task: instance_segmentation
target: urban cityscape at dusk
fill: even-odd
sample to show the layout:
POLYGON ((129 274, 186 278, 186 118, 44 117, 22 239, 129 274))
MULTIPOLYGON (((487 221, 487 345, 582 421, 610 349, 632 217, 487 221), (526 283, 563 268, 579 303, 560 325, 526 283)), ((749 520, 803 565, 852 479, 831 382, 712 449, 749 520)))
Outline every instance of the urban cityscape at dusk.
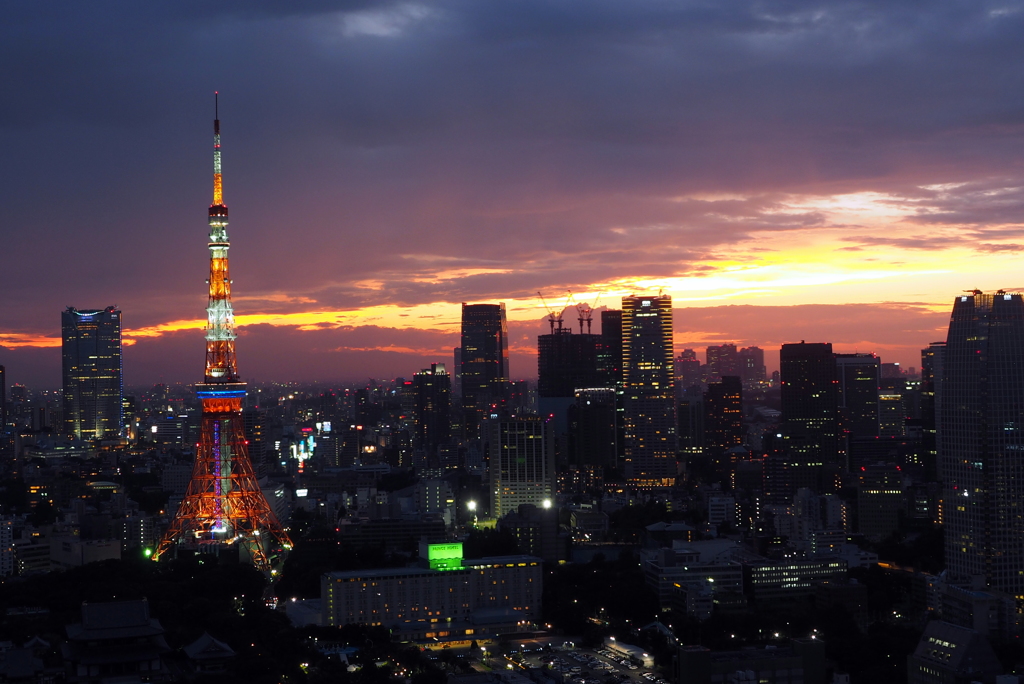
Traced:
POLYGON ((0 102, 0 244, 6 268, 0 323, 0 682, 350 682, 354 684, 842 684, 873 682, 1018 684, 1024 673, 1024 290, 1017 263, 1024 241, 1024 2, 604 2, 257 2, 6 6, 0 32, 5 97, 0 102))

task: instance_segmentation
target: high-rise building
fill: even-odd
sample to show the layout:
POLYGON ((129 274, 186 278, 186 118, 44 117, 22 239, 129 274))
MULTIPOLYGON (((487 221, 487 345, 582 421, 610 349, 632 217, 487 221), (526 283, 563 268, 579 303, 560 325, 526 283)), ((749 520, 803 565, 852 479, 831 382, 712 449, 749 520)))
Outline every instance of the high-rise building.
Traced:
POLYGON ((614 388, 586 388, 575 391, 575 401, 569 411, 570 435, 570 460, 572 465, 577 467, 594 466, 605 468, 616 468, 618 451, 618 424, 617 393, 614 388))
POLYGON ((706 347, 706 354, 707 374, 710 380, 716 381, 723 376, 740 376, 740 360, 736 344, 723 344, 706 347))
POLYGON ((876 355, 863 353, 835 354, 837 372, 839 405, 844 431, 851 439, 879 436, 879 394, 881 361, 876 355))
POLYGON ((478 439, 481 420, 490 414, 491 407, 504 401, 509 376, 507 326, 504 303, 494 304, 470 304, 462 303, 461 373, 462 400, 465 417, 465 434, 468 439, 478 439))
POLYGON ((1020 294, 984 294, 977 290, 954 301, 943 362, 938 431, 940 461, 943 484, 946 565, 950 578, 985 585, 1024 599, 1024 478, 1021 474, 1024 463, 1024 301, 1020 294))
POLYGON ((698 386, 685 389, 678 404, 678 428, 677 433, 680 452, 685 457, 702 456, 706 447, 705 435, 705 415, 703 401, 703 394, 698 386))
POLYGON ((937 423, 941 405, 941 382, 943 371, 943 362, 945 354, 945 341, 931 343, 928 348, 922 350, 921 385, 922 456, 924 462, 925 476, 928 481, 938 481, 938 464, 937 423))
POLYGON ((7 383, 5 366, 0 365, 0 433, 2 433, 7 423, 7 383))
POLYGON ((489 461, 490 511, 492 516, 499 518, 525 503, 548 509, 553 505, 555 493, 555 467, 552 441, 546 421, 539 417, 530 416, 514 418, 488 418, 481 424, 481 434, 489 461))
POLYGON ((538 394, 541 399, 551 397, 564 397, 573 398, 576 389, 607 386, 607 378, 598 369, 598 356, 601 345, 601 335, 591 334, 572 334, 571 329, 566 328, 547 334, 538 336, 538 394))
POLYGON ((845 466, 845 456, 840 446, 839 433, 838 384, 835 358, 830 343, 802 343, 782 345, 780 353, 781 381, 781 405, 784 424, 785 444, 791 466, 812 469, 819 474, 819 486, 824 490, 831 490, 836 482, 834 478, 845 466))
POLYGON ((458 398, 461 400, 462 393, 461 384, 462 362, 462 351, 461 347, 456 347, 453 351, 454 367, 453 365, 452 386, 453 396, 458 398))
POLYGON ((603 310, 601 314, 601 330, 602 340, 599 361, 599 369, 607 375, 610 383, 618 384, 622 382, 623 349, 622 344, 622 310, 603 310))
POLYGON ((123 427, 122 403, 121 311, 111 306, 101 310, 79 310, 70 306, 62 314, 63 408, 64 433, 79 439, 91 439, 121 435, 123 427))
POLYGON ((422 450, 433 456, 440 445, 448 443, 451 437, 451 380, 443 364, 431 364, 430 368, 422 370, 414 375, 412 383, 413 390, 415 427, 413 445, 414 449, 422 450))
POLYGON ((564 464, 569 458, 569 430, 568 413, 575 400, 576 389, 608 386, 607 375, 598 371, 598 356, 603 336, 595 334, 573 334, 570 328, 559 327, 549 334, 538 336, 538 407, 540 415, 550 418, 550 425, 555 440, 556 460, 564 464))
POLYGON ((701 364, 694 349, 685 349, 675 358, 675 374, 677 390, 681 392, 689 387, 699 383, 701 378, 701 364))
POLYGON ((635 485, 643 487, 671 485, 676 475, 677 433, 674 379, 671 296, 659 294, 655 296, 627 296, 622 299, 622 355, 625 426, 625 467, 627 479, 635 485))
POLYGON ((728 450, 734 447, 743 445, 745 438, 742 407, 742 383, 738 376, 723 376, 720 382, 709 384, 703 403, 705 412, 704 423, 704 435, 706 448, 711 457, 717 459, 728 450))
POLYGON ((740 377, 742 381, 746 383, 765 381, 767 377, 764 359, 764 351, 758 347, 741 348, 738 353, 740 377))

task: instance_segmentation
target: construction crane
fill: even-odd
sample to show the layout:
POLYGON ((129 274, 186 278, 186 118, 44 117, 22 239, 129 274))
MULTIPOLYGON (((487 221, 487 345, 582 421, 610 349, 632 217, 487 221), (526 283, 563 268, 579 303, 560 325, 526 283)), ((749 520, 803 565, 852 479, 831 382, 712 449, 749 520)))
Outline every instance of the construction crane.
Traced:
POLYGON ((592 306, 585 302, 576 305, 578 315, 578 319, 580 327, 580 334, 583 334, 584 323, 586 325, 586 330, 587 334, 591 334, 592 330, 592 316, 593 312, 597 307, 602 295, 599 293, 592 306))
POLYGON ((556 313, 548 304, 542 293, 539 290, 537 293, 541 300, 545 308, 548 312, 548 321, 552 335, 555 331, 556 322, 559 332, 561 332, 563 325, 562 312, 556 313))

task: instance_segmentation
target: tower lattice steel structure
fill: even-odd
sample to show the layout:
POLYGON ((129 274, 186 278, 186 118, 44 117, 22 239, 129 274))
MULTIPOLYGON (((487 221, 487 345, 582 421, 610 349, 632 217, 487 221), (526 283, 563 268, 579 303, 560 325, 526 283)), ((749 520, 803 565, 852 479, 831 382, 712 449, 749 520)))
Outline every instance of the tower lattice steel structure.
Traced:
POLYGON ((258 569, 269 570, 268 551, 275 542, 285 549, 291 548, 291 541, 261 491, 249 457, 242 416, 242 403, 246 390, 238 375, 235 354, 235 334, 228 265, 228 207, 223 203, 219 111, 214 119, 214 161, 213 202, 209 209, 209 234, 210 266, 205 378, 195 389, 202 403, 201 432, 190 482, 173 522, 153 555, 157 559, 179 546, 203 551, 242 546, 258 569))

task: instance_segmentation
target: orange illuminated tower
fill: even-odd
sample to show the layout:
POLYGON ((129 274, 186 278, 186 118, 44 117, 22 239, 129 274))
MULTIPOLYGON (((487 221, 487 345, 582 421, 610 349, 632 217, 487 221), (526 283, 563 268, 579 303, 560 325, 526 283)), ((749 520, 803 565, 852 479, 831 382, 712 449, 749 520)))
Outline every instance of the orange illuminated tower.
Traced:
POLYGON ((195 387, 202 404, 201 432, 190 482, 173 522, 153 556, 158 559, 177 547, 214 553, 235 548, 261 570, 270 570, 268 554, 276 545, 289 550, 291 542, 260 489, 249 457, 242 416, 242 401, 246 392, 237 372, 235 353, 235 334, 228 266, 228 207, 223 203, 219 119, 214 119, 214 167, 213 202, 209 209, 209 234, 210 266, 205 378, 195 387))

